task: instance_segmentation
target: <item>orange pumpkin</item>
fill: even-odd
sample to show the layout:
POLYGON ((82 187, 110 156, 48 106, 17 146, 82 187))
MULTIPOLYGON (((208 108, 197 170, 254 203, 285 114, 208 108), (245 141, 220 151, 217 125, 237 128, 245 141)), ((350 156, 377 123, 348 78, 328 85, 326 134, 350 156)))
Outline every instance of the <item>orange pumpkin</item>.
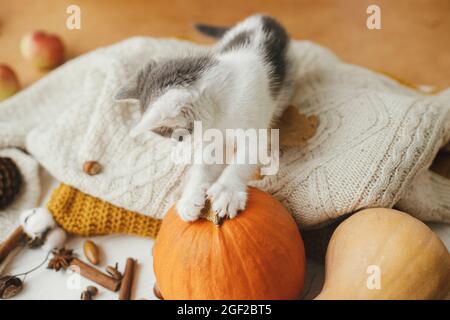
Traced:
POLYGON ((250 187, 247 208, 235 218, 217 225, 205 219, 200 219, 192 223, 181 220, 174 206, 170 209, 163 221, 153 249, 154 270, 159 288, 164 299, 295 299, 299 297, 303 287, 305 267, 305 259, 303 242, 295 222, 288 212, 277 200, 267 193, 250 187))

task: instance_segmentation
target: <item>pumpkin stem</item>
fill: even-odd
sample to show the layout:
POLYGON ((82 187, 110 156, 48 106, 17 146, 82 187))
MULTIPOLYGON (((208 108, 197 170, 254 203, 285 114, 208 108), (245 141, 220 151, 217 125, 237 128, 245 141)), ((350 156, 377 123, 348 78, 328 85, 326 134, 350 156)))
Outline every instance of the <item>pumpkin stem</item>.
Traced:
POLYGON ((217 214, 212 208, 210 199, 207 199, 204 207, 201 211, 200 218, 206 219, 207 220, 213 223, 218 226, 219 226, 223 223, 224 219, 224 218, 219 217, 217 214))

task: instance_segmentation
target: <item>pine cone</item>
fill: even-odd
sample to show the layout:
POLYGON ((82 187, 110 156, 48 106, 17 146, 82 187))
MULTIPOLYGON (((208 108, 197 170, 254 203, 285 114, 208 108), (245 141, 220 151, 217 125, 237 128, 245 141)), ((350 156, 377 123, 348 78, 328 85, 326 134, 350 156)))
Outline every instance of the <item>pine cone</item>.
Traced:
POLYGON ((12 203, 16 195, 19 193, 22 181, 22 177, 20 172, 18 168, 11 158, 0 157, 0 210, 5 208, 12 203))

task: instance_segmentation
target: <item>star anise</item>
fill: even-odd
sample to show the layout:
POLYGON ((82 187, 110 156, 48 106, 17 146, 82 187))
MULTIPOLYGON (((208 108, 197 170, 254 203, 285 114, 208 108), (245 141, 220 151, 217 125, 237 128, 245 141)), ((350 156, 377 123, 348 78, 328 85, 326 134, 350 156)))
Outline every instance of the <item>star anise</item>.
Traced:
POLYGON ((117 280, 121 280, 123 277, 122 273, 118 270, 118 263, 116 263, 115 266, 107 266, 106 268, 106 272, 113 278, 117 280))
POLYGON ((69 266, 74 257, 73 250, 69 249, 61 248, 63 249, 52 250, 53 257, 49 262, 47 266, 48 269, 55 269, 53 270, 58 271, 62 268, 67 269, 69 266))

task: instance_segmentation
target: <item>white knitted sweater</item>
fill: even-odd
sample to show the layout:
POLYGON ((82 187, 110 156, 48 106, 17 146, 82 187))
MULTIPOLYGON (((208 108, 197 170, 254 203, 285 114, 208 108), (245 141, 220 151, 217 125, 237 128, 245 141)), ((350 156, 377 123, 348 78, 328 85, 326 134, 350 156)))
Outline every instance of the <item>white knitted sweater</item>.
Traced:
MULTIPOLYGON (((282 150, 279 175, 266 177, 252 184, 271 193, 286 205, 301 227, 311 227, 350 212, 367 207, 391 207, 395 205, 425 220, 450 222, 450 181, 431 173, 428 169, 437 152, 450 138, 450 89, 436 96, 426 96, 398 84, 384 76, 356 66, 343 63, 328 50, 308 41, 295 41, 293 45, 298 56, 297 89, 293 104, 303 113, 320 117, 318 131, 305 147, 282 150)), ((58 180, 120 207, 160 218, 177 199, 186 167, 174 164, 168 160, 172 144, 154 134, 136 138, 129 137, 128 131, 141 112, 132 106, 114 103, 114 96, 119 87, 148 60, 175 55, 186 50, 194 52, 210 49, 184 41, 143 38, 133 38, 109 47, 102 48, 68 62, 35 84, 0 105, 0 148, 23 147, 58 180), (102 173, 95 176, 86 175, 81 168, 86 160, 97 160, 103 167, 102 173)))

